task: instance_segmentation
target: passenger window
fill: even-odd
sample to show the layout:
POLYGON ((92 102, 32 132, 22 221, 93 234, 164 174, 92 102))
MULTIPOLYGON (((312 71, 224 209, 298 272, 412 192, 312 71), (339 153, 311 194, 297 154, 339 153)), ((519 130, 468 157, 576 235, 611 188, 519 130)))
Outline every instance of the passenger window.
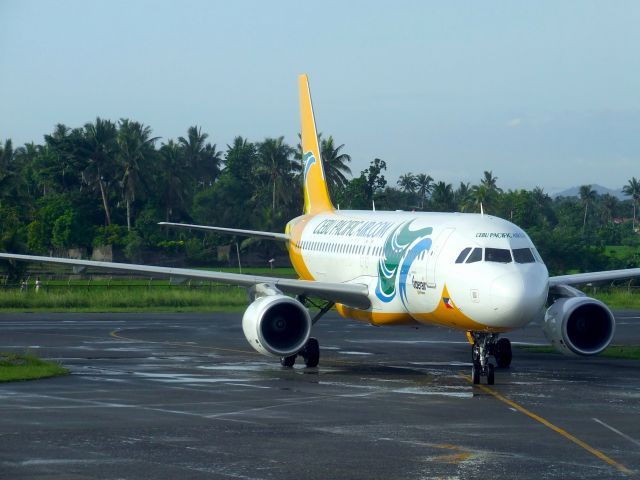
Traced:
POLYGON ((455 263, 459 264, 464 263, 464 261, 471 250, 471 249, 472 248, 468 247, 464 249, 463 249, 456 260, 455 263))
POLYGON ((513 252, 514 261, 517 263, 535 263, 535 259, 530 249, 528 248, 522 248, 520 249, 514 249, 513 252))
POLYGON ((511 251, 507 249, 485 248, 485 261, 489 262, 504 263, 508 263, 512 262, 511 251))
POLYGON ((469 256, 466 261, 467 264, 479 262, 482 260, 482 249, 480 248, 474 248, 470 255, 469 256))

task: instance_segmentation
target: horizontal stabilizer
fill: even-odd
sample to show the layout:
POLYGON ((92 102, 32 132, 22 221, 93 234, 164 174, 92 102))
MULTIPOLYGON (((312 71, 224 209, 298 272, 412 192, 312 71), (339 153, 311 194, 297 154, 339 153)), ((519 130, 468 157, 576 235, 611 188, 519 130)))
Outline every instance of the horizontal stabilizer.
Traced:
POLYGON ((213 232, 235 235, 252 237, 282 241, 289 241, 290 239, 289 235, 282 233, 278 233, 229 228, 212 226, 208 226, 188 224, 165 222, 159 222, 158 225, 176 228, 180 228, 213 232))

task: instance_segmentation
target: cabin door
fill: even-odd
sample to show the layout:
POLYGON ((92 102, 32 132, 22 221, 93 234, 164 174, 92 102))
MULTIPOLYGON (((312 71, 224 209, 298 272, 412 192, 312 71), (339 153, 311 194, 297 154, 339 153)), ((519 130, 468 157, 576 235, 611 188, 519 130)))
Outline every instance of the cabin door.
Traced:
POLYGON ((427 288, 436 288, 436 269, 439 256, 449 238, 455 229, 450 227, 443 230, 439 233, 427 255, 427 288))

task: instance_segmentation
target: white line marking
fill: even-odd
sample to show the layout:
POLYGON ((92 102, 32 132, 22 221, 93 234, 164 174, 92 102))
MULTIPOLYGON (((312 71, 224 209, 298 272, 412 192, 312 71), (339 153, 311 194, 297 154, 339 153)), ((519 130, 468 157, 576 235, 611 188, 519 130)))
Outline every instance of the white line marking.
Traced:
POLYGON ((619 435, 629 441, 635 444, 636 446, 640 447, 640 442, 636 440, 624 433, 596 418, 592 418, 592 420, 619 435))

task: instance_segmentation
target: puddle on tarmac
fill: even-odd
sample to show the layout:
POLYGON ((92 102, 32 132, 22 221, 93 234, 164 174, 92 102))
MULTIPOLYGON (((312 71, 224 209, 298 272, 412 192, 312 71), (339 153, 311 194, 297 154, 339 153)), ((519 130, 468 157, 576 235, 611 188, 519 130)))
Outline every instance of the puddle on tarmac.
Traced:
POLYGON ((185 374, 173 374, 151 373, 134 372, 134 375, 142 377, 147 379, 170 383, 199 383, 197 384, 208 383, 251 382, 255 379, 243 378, 219 378, 202 376, 185 374))
POLYGON ((268 363, 264 363, 240 364, 228 364, 209 366, 211 365, 201 366, 196 367, 204 370, 223 371, 245 371, 243 372, 252 371, 250 372, 257 371, 273 370, 275 366, 280 370, 280 366, 273 363, 268 363))
POLYGON ((393 393, 418 395, 441 396, 460 398, 473 398, 473 391, 468 387, 458 387, 452 386, 445 389, 430 387, 409 387, 392 390, 393 393))

